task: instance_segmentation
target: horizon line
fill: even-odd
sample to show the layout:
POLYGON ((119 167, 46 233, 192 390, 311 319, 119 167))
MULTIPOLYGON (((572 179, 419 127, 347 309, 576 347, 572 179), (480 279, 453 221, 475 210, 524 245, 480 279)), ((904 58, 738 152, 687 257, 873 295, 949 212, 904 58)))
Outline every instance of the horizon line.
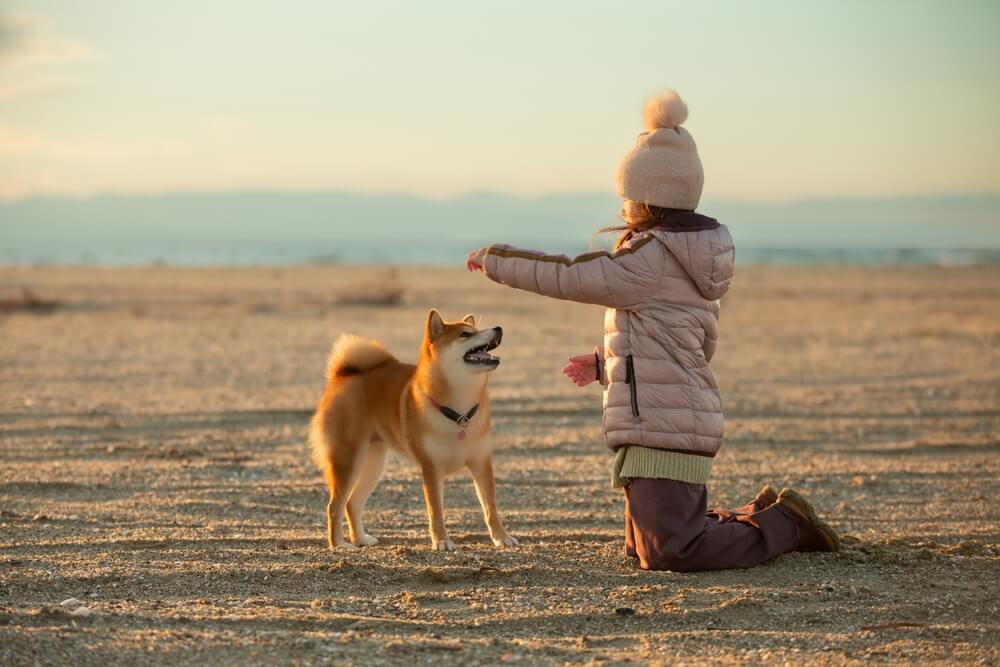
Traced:
MULTIPOLYGON (((87 193, 37 193, 12 197, 0 196, 0 206, 47 200, 77 201, 82 202, 113 199, 152 199, 182 196, 253 195, 307 195, 336 194, 368 199, 409 199, 434 203, 446 203, 479 197, 486 197, 527 202, 576 197, 606 197, 610 199, 621 199, 614 191, 591 190, 564 190, 537 194, 506 192, 498 190, 476 189, 440 196, 402 191, 377 191, 330 188, 245 187, 241 188, 154 190, 144 191, 99 191, 87 193)), ((825 195, 806 195, 797 197, 750 199, 743 197, 703 197, 702 202, 766 206, 784 206, 802 203, 844 201, 873 202, 913 200, 981 199, 1000 198, 1000 191, 971 191, 873 195, 859 194, 825 195)))

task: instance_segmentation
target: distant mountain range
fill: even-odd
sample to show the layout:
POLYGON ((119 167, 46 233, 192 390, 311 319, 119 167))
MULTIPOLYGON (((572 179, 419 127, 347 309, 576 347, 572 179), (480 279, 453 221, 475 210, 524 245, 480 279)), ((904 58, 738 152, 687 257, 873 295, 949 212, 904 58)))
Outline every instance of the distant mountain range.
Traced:
MULTIPOLYGON (((259 240, 397 241, 438 239, 474 243, 505 241, 516 243, 561 239, 575 247, 586 247, 596 229, 616 224, 620 200, 608 194, 565 194, 528 198, 479 193, 438 200, 406 195, 371 195, 343 192, 232 191, 226 192, 70 197, 36 197, 0 203, 0 245, 17 240, 69 239, 196 240, 259 240)), ((739 245, 755 247, 794 248, 1000 248, 1000 194, 999 195, 805 199, 786 203, 705 201, 699 210, 729 225, 739 245)))

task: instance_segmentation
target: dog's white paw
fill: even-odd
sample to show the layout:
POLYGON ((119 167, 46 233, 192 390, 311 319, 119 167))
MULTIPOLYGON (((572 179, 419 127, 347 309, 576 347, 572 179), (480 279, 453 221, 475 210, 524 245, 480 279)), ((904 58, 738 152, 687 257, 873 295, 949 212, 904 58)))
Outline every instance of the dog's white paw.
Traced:
POLYGON ((491 536, 493 544, 497 547, 510 547, 517 546, 519 543, 517 539, 508 534, 504 533, 503 535, 491 536))
POLYGON ((373 546, 378 544, 379 540, 375 537, 366 533, 353 540, 356 546, 373 546))
POLYGON ((433 544, 433 549, 440 551, 455 551, 456 547, 454 543, 450 540, 441 540, 433 544))
POLYGON ((356 549, 355 545, 345 541, 344 542, 336 543, 330 546, 331 550, 345 549, 350 550, 356 549))

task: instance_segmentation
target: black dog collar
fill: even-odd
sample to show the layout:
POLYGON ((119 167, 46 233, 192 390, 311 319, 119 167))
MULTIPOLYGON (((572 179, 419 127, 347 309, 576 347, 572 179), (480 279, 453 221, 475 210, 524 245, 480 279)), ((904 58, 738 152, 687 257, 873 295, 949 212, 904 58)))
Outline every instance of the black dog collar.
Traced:
POLYGON ((463 440, 466 435, 466 429, 471 420, 478 411, 480 404, 476 404, 464 415, 449 407, 440 404, 431 396, 427 394, 428 399, 438 410, 441 414, 458 425, 459 429, 456 435, 458 440, 463 440))
POLYGON ((432 397, 428 395, 430 402, 438 409, 440 413, 463 429, 468 426, 471 420, 477 412, 480 406, 479 403, 475 405, 464 415, 449 407, 440 404, 432 397))

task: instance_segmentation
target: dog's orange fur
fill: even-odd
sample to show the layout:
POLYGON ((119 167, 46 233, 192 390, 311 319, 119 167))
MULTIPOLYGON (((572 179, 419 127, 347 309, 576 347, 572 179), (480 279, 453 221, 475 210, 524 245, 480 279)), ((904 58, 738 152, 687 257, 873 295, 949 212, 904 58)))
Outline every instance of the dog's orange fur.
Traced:
POLYGON ((491 422, 486 379, 488 373, 454 361, 466 350, 494 339, 499 340, 499 329, 479 331, 471 315, 458 322, 445 323, 433 309, 429 314, 419 360, 416 365, 399 362, 377 343, 352 337, 341 338, 334 347, 329 366, 327 386, 312 421, 311 439, 316 462, 323 470, 329 487, 330 497, 327 510, 328 542, 331 548, 348 546, 343 534, 342 520, 346 509, 351 542, 355 545, 373 545, 378 541, 366 533, 361 519, 365 502, 381 475, 387 448, 393 448, 421 467, 431 540, 436 549, 453 550, 445 525, 443 509, 443 484, 446 476, 464 467, 471 471, 493 543, 510 547, 517 542, 506 531, 497 513, 490 443, 491 422), (464 414, 475 404, 481 406, 465 429, 464 440, 457 437, 459 427, 438 413, 429 397, 464 414))

